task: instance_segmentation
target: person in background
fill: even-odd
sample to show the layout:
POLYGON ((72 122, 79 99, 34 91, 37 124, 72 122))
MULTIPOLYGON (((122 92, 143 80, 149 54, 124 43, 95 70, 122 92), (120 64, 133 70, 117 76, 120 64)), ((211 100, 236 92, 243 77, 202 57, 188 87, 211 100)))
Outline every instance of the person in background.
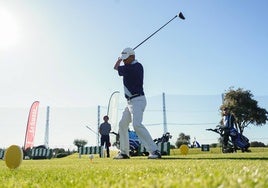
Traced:
MULTIPOLYGON (((104 143, 106 148, 107 154, 108 159, 110 157, 110 153, 109 148, 111 144, 110 143, 110 136, 109 134, 111 130, 111 125, 112 124, 108 123, 109 118, 106 114, 103 118, 104 121, 101 125, 100 123, 99 132, 101 135, 101 146, 104 146, 104 143)), ((101 157, 101 154, 100 155, 101 157)))
POLYGON ((220 128, 222 128, 224 132, 223 133, 223 148, 227 148, 229 138, 230 134, 230 130, 234 128, 235 125, 236 127, 235 117, 230 113, 230 109, 226 107, 224 109, 223 107, 222 116, 223 116, 222 119, 220 128))

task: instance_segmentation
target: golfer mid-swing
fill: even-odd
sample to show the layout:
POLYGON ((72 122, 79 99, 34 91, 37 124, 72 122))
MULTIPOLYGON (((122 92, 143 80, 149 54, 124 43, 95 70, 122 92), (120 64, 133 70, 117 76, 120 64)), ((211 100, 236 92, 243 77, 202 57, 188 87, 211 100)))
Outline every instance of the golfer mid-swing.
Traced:
POLYGON ((148 159, 154 159, 161 158, 161 154, 158 150, 157 146, 154 142, 149 132, 142 123, 143 115, 146 105, 146 99, 144 94, 143 85, 143 67, 135 58, 135 51, 131 48, 125 48, 118 59, 113 68, 118 71, 119 76, 123 76, 123 80, 125 96, 127 100, 127 106, 124 111, 121 119, 119 123, 120 150, 120 153, 113 159, 129 159, 129 141, 128 130, 130 122, 132 122, 133 127, 137 135, 141 142, 149 153, 148 159), (125 65, 120 65, 121 61, 123 61, 125 65))

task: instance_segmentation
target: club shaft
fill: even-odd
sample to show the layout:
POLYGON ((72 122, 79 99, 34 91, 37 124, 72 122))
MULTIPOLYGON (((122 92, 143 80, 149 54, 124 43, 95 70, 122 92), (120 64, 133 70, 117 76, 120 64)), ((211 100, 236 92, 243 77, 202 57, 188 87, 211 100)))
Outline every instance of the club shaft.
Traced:
POLYGON ((96 132, 88 126, 85 127, 87 128, 91 131, 97 135, 99 134, 96 132))
POLYGON ((135 50, 137 48, 150 38, 163 28, 178 16, 177 14, 176 16, 175 16, 171 19, 165 24, 156 31, 153 33, 139 44, 135 47, 132 49, 135 50))

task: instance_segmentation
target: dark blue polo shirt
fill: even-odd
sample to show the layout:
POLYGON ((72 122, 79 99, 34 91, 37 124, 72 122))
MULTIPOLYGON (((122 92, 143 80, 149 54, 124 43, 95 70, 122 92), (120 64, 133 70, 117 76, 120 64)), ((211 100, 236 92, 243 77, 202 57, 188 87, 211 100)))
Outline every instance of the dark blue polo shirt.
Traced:
POLYGON ((144 95, 143 85, 143 81, 144 73, 142 64, 141 64, 135 60, 130 64, 129 64, 121 66, 118 67, 118 74, 123 77, 124 90, 125 92, 126 98, 130 97, 134 95, 144 95))

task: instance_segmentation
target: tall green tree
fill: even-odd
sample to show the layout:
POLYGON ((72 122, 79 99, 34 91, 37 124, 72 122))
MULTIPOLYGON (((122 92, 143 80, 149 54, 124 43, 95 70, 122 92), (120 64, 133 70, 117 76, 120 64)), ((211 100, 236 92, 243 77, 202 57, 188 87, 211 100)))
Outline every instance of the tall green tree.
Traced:
POLYGON ((244 128, 248 127, 250 125, 258 126, 262 126, 265 125, 268 119, 268 113, 266 109, 259 107, 258 102, 254 99, 252 98, 254 97, 251 91, 242 89, 243 88, 239 88, 235 90, 234 88, 231 88, 224 94, 223 103, 220 107, 221 111, 224 107, 228 107, 231 111, 234 116, 235 116, 237 125, 241 134, 243 134, 244 128))
POLYGON ((79 150, 79 148, 85 146, 87 143, 87 141, 82 139, 75 139, 73 143, 76 147, 77 145, 78 152, 79 150))
POLYGON ((179 147, 184 144, 189 145, 190 145, 190 135, 187 135, 183 133, 180 133, 178 138, 175 144, 177 148, 181 148, 179 147))

